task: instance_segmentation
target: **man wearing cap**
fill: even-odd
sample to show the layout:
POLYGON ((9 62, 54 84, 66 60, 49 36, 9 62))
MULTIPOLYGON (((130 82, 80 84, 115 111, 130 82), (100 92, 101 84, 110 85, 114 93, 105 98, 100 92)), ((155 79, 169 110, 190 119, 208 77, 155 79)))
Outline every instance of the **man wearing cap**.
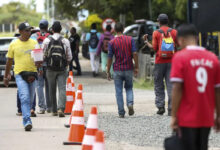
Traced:
POLYGON ((23 119, 23 123, 25 130, 26 131, 30 131, 32 128, 32 123, 30 118, 31 104, 33 103, 35 92, 35 81, 37 72, 37 68, 32 58, 31 57, 31 52, 38 44, 35 40, 31 39, 30 40, 31 33, 31 29, 32 27, 26 22, 23 23, 21 23, 18 27, 20 35, 20 37, 19 37, 11 43, 8 50, 6 66, 4 78, 4 84, 7 88, 8 87, 10 78, 10 70, 12 66, 14 59, 14 70, 16 82, 18 88, 21 105, 23 119))
POLYGON ((156 106, 158 109, 157 114, 162 115, 165 113, 165 91, 164 80, 165 80, 168 97, 168 114, 170 117, 171 113, 171 90, 172 86, 170 81, 169 79, 171 67, 172 54, 168 57, 162 57, 161 52, 161 45, 163 36, 169 36, 172 38, 174 45, 174 50, 176 49, 177 41, 176 36, 177 32, 176 30, 169 27, 168 26, 168 16, 165 14, 160 14, 157 19, 160 25, 160 29, 153 32, 153 35, 152 46, 147 40, 145 37, 146 43, 150 48, 153 48, 156 53, 155 65, 154 72, 154 87, 156 99, 155 102, 156 106))
MULTIPOLYGON (((44 114, 46 109, 47 109, 47 112, 51 112, 51 102, 49 100, 49 95, 48 84, 46 76, 46 63, 44 62, 42 67, 40 68, 39 69, 38 79, 36 83, 36 87, 38 96, 38 105, 40 110, 39 110, 38 114, 44 114), (44 92, 44 81, 45 83, 45 95, 44 92), (45 102, 45 97, 46 99, 46 105, 45 102)), ((38 32, 34 34, 32 34, 31 38, 37 40, 41 47, 43 42, 46 38, 51 36, 49 32, 48 34, 48 21, 46 19, 42 19, 39 24, 40 32, 38 32)))
MULTIPOLYGON (((55 21, 52 26, 52 29, 53 33, 52 37, 46 38, 43 42, 43 43, 42 47, 44 52, 45 60, 47 64, 46 76, 48 80, 49 92, 49 98, 52 105, 52 114, 53 116, 57 116, 57 109, 59 117, 65 117, 64 113, 66 100, 66 85, 67 71, 67 67, 72 59, 72 55, 69 40, 61 36, 60 33, 62 29, 61 25, 59 21, 55 21), (53 67, 54 61, 49 61, 52 59, 51 57, 53 49, 57 48, 58 47, 65 51, 62 55, 65 55, 65 63, 64 67, 58 68, 60 69, 57 68, 60 63, 54 66, 53 67), (56 85, 58 85, 59 94, 58 105, 57 107, 56 89, 56 85), (57 45, 52 45, 56 43, 57 45)), ((53 53, 56 58, 58 57, 57 50, 56 53, 53 53)))

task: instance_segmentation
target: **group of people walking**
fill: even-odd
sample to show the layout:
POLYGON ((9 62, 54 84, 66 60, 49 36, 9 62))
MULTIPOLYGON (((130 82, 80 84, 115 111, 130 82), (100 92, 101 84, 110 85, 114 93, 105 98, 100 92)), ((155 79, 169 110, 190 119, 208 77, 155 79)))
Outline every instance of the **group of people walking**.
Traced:
MULTIPOLYGON (((172 117, 171 128, 181 134, 181 139, 186 150, 208 150, 208 139, 211 127, 215 125, 216 130, 220 131, 220 66, 218 58, 212 53, 205 49, 197 45, 197 37, 198 33, 194 25, 186 24, 179 26, 177 30, 168 27, 168 16, 165 14, 159 14, 158 19, 160 29, 153 31, 153 37, 152 44, 148 41, 147 34, 143 38, 148 47, 155 51, 156 55, 154 73, 154 79, 155 103, 158 109, 157 114, 162 116, 165 112, 165 84, 168 97, 168 116, 172 117)), ((77 75, 82 75, 78 57, 80 37, 76 33, 76 29, 72 28, 69 40, 62 37, 60 34, 62 28, 60 22, 55 21, 52 26, 53 35, 47 34, 48 22, 42 19, 39 26, 41 31, 31 36, 31 27, 27 22, 21 23, 18 27, 20 33, 20 37, 11 43, 8 51, 6 69, 4 79, 4 83, 7 87, 10 79, 10 71, 13 61, 15 62, 14 69, 16 81, 18 88, 18 96, 20 100, 24 127, 26 131, 30 131, 32 127, 32 123, 30 117, 31 107, 35 98, 35 87, 36 87, 39 100, 40 113, 43 114, 46 110, 55 116, 64 117, 65 102, 66 102, 65 88, 67 75, 67 65, 71 71, 73 67, 72 62, 74 60, 76 64, 77 75), (39 43, 44 53, 44 63, 35 63, 31 58, 30 53, 39 43), (57 84, 59 91, 59 97, 57 106, 56 89, 57 84), (44 82, 45 83, 46 95, 45 97, 43 93, 44 82)), ((114 79, 119 118, 125 118, 125 113, 123 95, 123 87, 125 88, 126 94, 126 103, 130 117, 134 114, 133 76, 137 76, 139 69, 137 51, 133 38, 129 36, 123 35, 124 26, 120 23, 116 23, 114 30, 117 36, 112 35, 112 26, 108 25, 103 35, 96 31, 97 25, 95 23, 91 25, 91 30, 86 36, 86 40, 89 44, 89 49, 91 66, 94 78, 98 75, 100 57, 101 55, 102 71, 106 72, 108 80, 114 79)))

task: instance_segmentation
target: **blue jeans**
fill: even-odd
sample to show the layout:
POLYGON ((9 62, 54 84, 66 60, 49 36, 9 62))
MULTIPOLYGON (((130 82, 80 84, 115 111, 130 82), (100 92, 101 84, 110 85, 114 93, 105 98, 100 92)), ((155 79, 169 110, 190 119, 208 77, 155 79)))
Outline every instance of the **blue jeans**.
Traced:
POLYGON ((133 105, 134 101, 133 103, 133 70, 128 70, 130 71, 114 71, 114 81, 116 94, 116 98, 118 107, 118 114, 120 115, 124 115, 125 113, 124 107, 123 94, 123 84, 126 91, 126 98, 127 106, 133 105))
POLYGON ((45 111, 46 109, 45 99, 44 92, 44 79, 43 75, 39 75, 38 78, 38 80, 36 80, 36 86, 38 97, 38 105, 40 109, 40 110, 45 111))
MULTIPOLYGON (((17 89, 17 111, 17 112, 22 113, 21 106, 20 97, 19 99, 19 94, 18 93, 19 93, 17 89)), ((36 103, 36 95, 35 93, 33 104, 32 102, 31 109, 35 111, 36 103)))
POLYGON ((21 103, 21 107, 23 119, 23 125, 26 126, 28 124, 32 124, 30 117, 31 105, 32 104, 34 100, 35 90, 35 81, 31 83, 27 83, 21 76, 22 75, 16 75, 15 77, 17 86, 18 88, 20 101, 21 103))

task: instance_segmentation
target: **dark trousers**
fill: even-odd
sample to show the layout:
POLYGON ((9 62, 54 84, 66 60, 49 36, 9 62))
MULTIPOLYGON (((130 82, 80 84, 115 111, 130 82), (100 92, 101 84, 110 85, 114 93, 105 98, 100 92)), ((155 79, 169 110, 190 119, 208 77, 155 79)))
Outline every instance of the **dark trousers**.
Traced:
POLYGON ((78 53, 74 55, 72 60, 71 61, 69 66, 69 70, 72 71, 72 69, 73 69, 77 70, 77 74, 81 74, 81 67, 79 62, 78 53), (76 66, 73 66, 73 61, 75 61, 76 66))
POLYGON ((164 63, 162 64, 155 64, 154 71, 154 89, 156 98, 155 103, 157 108, 160 108, 165 106, 165 90, 164 79, 165 81, 167 91, 168 99, 168 110, 171 110, 171 95, 172 85, 170 81, 170 76, 171 64, 169 63, 164 63))
POLYGON ((185 150, 208 150, 208 141, 210 130, 210 128, 191 128, 181 127, 181 129, 182 139, 185 146, 185 150))
MULTIPOLYGON (((17 112, 22 113, 21 106, 21 104, 18 92, 17 90, 17 112)), ((34 100, 31 106, 31 110, 32 108, 35 112, 36 102, 36 94, 35 92, 34 100)))

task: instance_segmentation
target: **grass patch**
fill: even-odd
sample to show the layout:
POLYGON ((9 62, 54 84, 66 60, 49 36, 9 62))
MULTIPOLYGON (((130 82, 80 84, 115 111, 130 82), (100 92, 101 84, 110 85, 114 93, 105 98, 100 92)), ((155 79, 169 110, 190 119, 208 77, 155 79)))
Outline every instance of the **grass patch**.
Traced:
POLYGON ((13 33, 7 32, 3 33, 0 33, 0 37, 13 37, 15 33, 11 32, 13 33))
POLYGON ((133 82, 134 88, 141 89, 153 90, 154 88, 153 80, 140 79, 136 79, 135 81, 134 79, 134 84, 133 82))

